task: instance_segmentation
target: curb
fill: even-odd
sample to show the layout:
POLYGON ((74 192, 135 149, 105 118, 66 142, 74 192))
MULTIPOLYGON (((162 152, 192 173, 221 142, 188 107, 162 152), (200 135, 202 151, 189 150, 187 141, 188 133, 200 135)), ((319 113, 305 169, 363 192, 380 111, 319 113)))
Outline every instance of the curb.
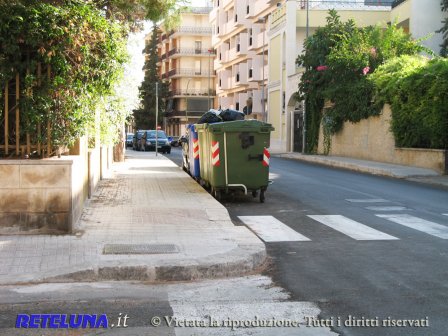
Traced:
MULTIPOLYGON (((355 163, 347 162, 343 162, 335 160, 330 159, 326 157, 308 156, 299 156, 287 154, 275 154, 276 157, 292 159, 317 164, 339 168, 360 172, 364 173, 368 173, 373 175, 384 176, 403 179, 412 178, 418 176, 440 176, 438 173, 432 170, 423 168, 414 168, 426 174, 411 174, 404 172, 400 172, 400 170, 412 169, 413 167, 410 168, 405 166, 401 167, 397 166, 396 168, 389 168, 369 166, 365 166, 355 163), (395 172, 392 170, 396 170, 395 172)), ((378 164, 374 162, 373 165, 378 164)))
POLYGON ((11 285, 45 283, 84 282, 107 281, 143 281, 153 283, 160 283, 212 279, 243 276, 262 271, 265 267, 267 262, 267 254, 264 244, 245 245, 241 245, 229 252, 215 255, 210 258, 206 258, 201 265, 201 260, 186 259, 177 261, 171 265, 162 265, 154 266, 141 264, 131 265, 97 265, 99 266, 86 265, 86 268, 64 274, 44 275, 37 276, 33 279, 31 278, 15 279, 15 281, 6 281, 1 283, 1 285, 11 285))

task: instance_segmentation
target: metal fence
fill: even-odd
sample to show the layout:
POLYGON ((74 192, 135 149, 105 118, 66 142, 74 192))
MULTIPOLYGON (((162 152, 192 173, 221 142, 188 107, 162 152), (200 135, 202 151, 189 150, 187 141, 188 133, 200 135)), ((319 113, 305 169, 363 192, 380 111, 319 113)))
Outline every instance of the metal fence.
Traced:
MULTIPOLYGON (((0 157, 9 158, 26 157, 31 155, 38 157, 46 157, 50 156, 55 152, 51 142, 51 125, 49 121, 44 124, 40 122, 33 124, 27 120, 26 115, 23 110, 23 105, 20 101, 27 95, 32 95, 32 92, 23 90, 24 82, 24 78, 17 73, 14 78, 8 80, 2 89, 0 96, 2 100, 0 114, 0 157)), ((37 85, 41 85, 43 76, 51 76, 51 68, 48 66, 42 67, 39 63, 36 71, 37 85)))

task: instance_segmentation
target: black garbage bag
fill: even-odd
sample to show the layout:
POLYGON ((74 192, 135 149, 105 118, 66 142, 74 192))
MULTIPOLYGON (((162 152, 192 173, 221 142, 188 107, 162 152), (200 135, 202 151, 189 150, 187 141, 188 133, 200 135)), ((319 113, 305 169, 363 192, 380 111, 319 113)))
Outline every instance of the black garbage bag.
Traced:
POLYGON ((211 123, 222 122, 223 120, 220 115, 221 111, 210 109, 210 110, 201 116, 197 123, 200 124, 207 123, 211 123))
POLYGON ((226 109, 220 113, 220 115, 223 121, 229 121, 244 120, 245 114, 242 112, 235 110, 230 109, 226 109))

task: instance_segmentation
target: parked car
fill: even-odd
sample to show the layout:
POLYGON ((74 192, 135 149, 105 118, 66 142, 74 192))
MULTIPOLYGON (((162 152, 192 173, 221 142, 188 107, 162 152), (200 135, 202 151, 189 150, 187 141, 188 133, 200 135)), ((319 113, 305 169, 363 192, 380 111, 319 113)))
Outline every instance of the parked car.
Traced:
POLYGON ((183 135, 179 137, 178 142, 178 146, 182 146, 184 142, 185 143, 188 143, 188 137, 185 135, 183 135))
POLYGON ((126 136, 126 140, 125 145, 127 149, 127 147, 131 147, 133 146, 133 142, 134 134, 130 133, 129 132, 126 136))
POLYGON ((170 143, 172 147, 178 147, 179 145, 178 141, 179 137, 180 136, 171 136, 170 138, 169 136, 170 143))
MULTIPOLYGON (((149 130, 144 132, 140 141, 140 150, 146 151, 147 150, 156 150, 156 130, 149 130)), ((157 134, 157 148, 159 152, 170 154, 171 152, 171 145, 169 140, 164 131, 158 129, 157 134)))
POLYGON ((141 139, 145 131, 143 130, 139 130, 137 131, 136 131, 133 137, 133 142, 132 146, 133 150, 137 150, 136 151, 140 150, 140 145, 141 139))

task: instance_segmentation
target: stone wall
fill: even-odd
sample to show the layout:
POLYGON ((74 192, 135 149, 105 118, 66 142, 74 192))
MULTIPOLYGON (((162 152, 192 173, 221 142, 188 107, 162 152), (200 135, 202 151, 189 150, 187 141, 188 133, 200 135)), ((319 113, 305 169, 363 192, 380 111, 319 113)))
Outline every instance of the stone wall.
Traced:
MULTIPOLYGON (((391 112, 390 106, 386 105, 383 110, 380 116, 372 117, 360 121, 356 123, 345 122, 341 131, 331 137, 331 147, 329 155, 348 157, 402 165, 432 169, 442 174, 447 174, 447 169, 445 161, 446 151, 442 150, 407 148, 396 148, 393 135, 390 130, 391 112)), ((323 140, 323 133, 321 128, 319 139, 318 153, 322 155, 324 151, 323 140)))
POLYGON ((81 141, 69 152, 73 155, 36 160, 32 159, 24 160, 0 160, 0 234, 56 234, 71 233, 74 226, 81 216, 85 201, 94 191, 101 176, 111 167, 113 154, 111 147, 98 148, 87 152, 87 142, 81 141))
POLYGON ((0 165, 0 228, 2 234, 15 233, 34 233, 38 232, 53 233, 70 232, 72 221, 71 215, 72 205, 72 169, 73 159, 45 159, 43 160, 1 160, 0 165))

